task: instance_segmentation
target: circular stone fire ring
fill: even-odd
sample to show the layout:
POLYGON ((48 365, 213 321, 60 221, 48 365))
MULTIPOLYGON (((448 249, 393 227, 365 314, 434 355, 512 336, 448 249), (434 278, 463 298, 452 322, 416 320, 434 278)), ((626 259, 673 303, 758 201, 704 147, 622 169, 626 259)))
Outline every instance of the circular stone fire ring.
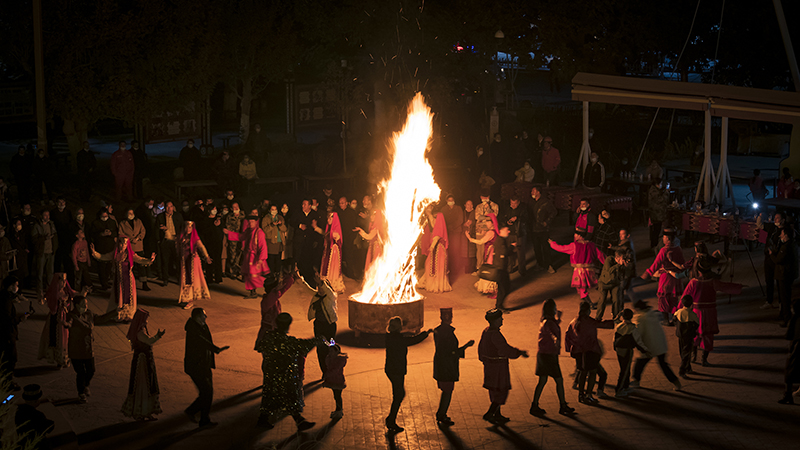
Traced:
POLYGON ((349 328, 355 332, 357 338, 361 333, 380 334, 386 333, 388 322, 392 317, 397 316, 401 317, 403 321, 402 333, 418 333, 423 328, 424 320, 424 299, 414 301, 406 303, 388 304, 380 304, 362 303, 349 298, 349 328))

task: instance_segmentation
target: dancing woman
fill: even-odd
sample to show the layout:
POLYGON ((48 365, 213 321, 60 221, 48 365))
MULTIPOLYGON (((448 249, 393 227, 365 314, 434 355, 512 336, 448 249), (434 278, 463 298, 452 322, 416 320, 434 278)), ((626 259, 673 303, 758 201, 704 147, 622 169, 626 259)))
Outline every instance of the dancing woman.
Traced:
POLYGON ((155 259, 155 253, 151 254, 150 260, 135 254, 127 237, 120 235, 114 251, 102 255, 94 250, 92 245, 92 256, 99 261, 112 261, 113 287, 114 294, 112 298, 117 313, 116 322, 130 322, 137 309, 137 294, 136 283, 133 272, 134 263, 149 267, 155 259))
POLYGON ((127 336, 133 350, 133 354, 127 398, 123 404, 121 411, 126 417, 131 417, 138 421, 147 420, 158 420, 153 416, 162 412, 159 400, 159 389, 154 357, 152 351, 152 346, 165 334, 165 330, 159 330, 153 337, 149 336, 147 326, 149 314, 146 310, 138 309, 135 314, 128 331, 127 336))
POLYGON ((444 214, 438 213, 435 219, 428 254, 425 264, 425 272, 423 276, 419 281, 419 288, 435 293, 448 292, 452 290, 451 286, 448 279, 448 250, 449 244, 447 226, 446 226, 444 214))
POLYGON ((340 221, 337 213, 333 212, 328 215, 328 223, 324 235, 324 242, 325 246, 321 266, 320 274, 321 280, 328 280, 336 293, 340 294, 345 291, 341 268, 342 256, 342 233, 340 221))
MULTIPOLYGON (((482 259, 484 264, 491 265, 494 263, 494 242, 499 233, 497 217, 494 213, 488 213, 487 215, 491 220, 493 228, 485 232, 481 239, 475 239, 470 236, 468 231, 464 233, 469 241, 479 247, 483 246, 484 252, 482 259)), ((480 278, 474 285, 479 292, 486 294, 496 294, 498 290, 497 282, 480 278)))
POLYGON ((177 253, 180 260, 180 288, 179 305, 186 309, 192 309, 194 300, 209 299, 210 295, 203 272, 201 260, 201 256, 210 265, 212 261, 198 235, 193 221, 185 221, 184 228, 177 242, 177 253))

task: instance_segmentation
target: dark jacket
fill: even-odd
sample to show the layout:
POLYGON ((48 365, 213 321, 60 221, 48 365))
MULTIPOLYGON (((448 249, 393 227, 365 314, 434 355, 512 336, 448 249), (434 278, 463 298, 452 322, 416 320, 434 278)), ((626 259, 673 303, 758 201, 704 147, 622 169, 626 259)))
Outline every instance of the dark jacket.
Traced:
POLYGON ((91 230, 88 237, 98 253, 102 254, 112 252, 114 249, 116 237, 118 236, 118 226, 117 222, 109 217, 105 222, 98 218, 91 223, 91 230), (111 235, 103 236, 104 230, 111 230, 111 235))
POLYGON ((407 372, 407 358, 408 346, 416 344, 423 341, 429 335, 428 330, 412 337, 405 337, 399 332, 386 333, 385 344, 386 351, 385 364, 385 373, 389 375, 405 375, 407 372))
POLYGON ((147 154, 141 149, 137 150, 131 149, 131 154, 133 159, 134 165, 134 177, 138 178, 142 178, 144 175, 147 163, 147 154))
POLYGON ((557 210, 549 200, 543 194, 538 200, 534 200, 529 204, 530 212, 530 223, 532 232, 544 232, 548 231, 553 219, 557 216, 557 210))
POLYGON ((500 236, 496 236, 494 243, 494 250, 493 267, 500 270, 508 270, 508 256, 510 251, 509 247, 510 243, 507 238, 504 238, 500 236))
POLYGON ((529 228, 529 214, 527 208, 521 204, 515 209, 511 208, 510 206, 501 211, 501 215, 499 223, 502 225, 508 225, 512 235, 522 237, 526 236, 529 228), (517 219, 510 224, 508 222, 515 217, 517 219))
POLYGON ((790 281, 795 280, 797 271, 796 250, 794 240, 790 240, 780 244, 780 248, 776 253, 774 250, 770 256, 772 261, 775 265, 775 280, 790 281))
POLYGON ((459 348, 458 341, 452 326, 442 324, 434 330, 434 339, 436 348, 433 360, 433 376, 437 381, 446 382, 454 382, 459 381, 459 359, 465 357, 465 348, 459 348))
POLYGON ((87 177, 95 169, 97 165, 95 156, 93 152, 89 151, 82 150, 77 153, 76 159, 77 163, 77 175, 80 177, 87 177))
POLYGON ((603 165, 600 161, 596 163, 587 165, 584 169, 583 178, 583 182, 584 186, 591 188, 599 187, 604 183, 605 177, 605 170, 603 165))
MULTIPOLYGON (((176 211, 172 214, 172 219, 175 230, 175 239, 179 239, 178 238, 183 230, 184 224, 184 220, 181 214, 176 211)), ((157 216, 156 221, 156 227, 158 230, 158 241, 160 242, 164 240, 165 233, 166 232, 159 227, 166 225, 166 220, 167 216, 165 212, 157 216)))
POLYGON ((209 370, 215 368, 215 354, 222 350, 213 344, 212 336, 207 325, 200 325, 194 318, 189 318, 185 325, 186 337, 185 348, 184 369, 185 373, 190 374, 209 370))

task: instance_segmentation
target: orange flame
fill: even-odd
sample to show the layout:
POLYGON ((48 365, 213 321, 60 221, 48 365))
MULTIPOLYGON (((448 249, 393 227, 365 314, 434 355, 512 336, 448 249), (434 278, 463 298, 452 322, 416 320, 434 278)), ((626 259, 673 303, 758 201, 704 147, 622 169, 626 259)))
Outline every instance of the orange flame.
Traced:
POLYGON ((385 192, 384 213, 387 229, 382 253, 368 269, 361 293, 353 294, 352 299, 360 302, 385 304, 411 302, 422 298, 416 290, 417 281, 415 260, 417 241, 423 230, 420 224, 420 217, 428 205, 438 200, 441 192, 433 177, 432 169, 426 157, 428 142, 432 134, 432 114, 421 93, 417 93, 410 104, 407 120, 401 132, 394 134, 391 144, 392 167, 390 177, 379 184, 379 191, 385 192))

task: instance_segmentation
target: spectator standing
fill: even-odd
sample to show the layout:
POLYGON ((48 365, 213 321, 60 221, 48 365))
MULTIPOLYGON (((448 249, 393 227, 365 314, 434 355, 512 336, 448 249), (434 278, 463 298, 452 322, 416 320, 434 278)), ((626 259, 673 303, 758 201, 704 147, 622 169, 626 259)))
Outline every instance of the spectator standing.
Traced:
POLYGON ((70 255, 72 244, 75 238, 74 234, 71 229, 73 220, 72 212, 68 209, 66 200, 63 196, 59 196, 56 200, 56 207, 50 211, 50 218, 56 230, 60 244, 54 255, 54 271, 67 273, 69 279, 74 285, 74 279, 70 255))
POLYGON ((239 168, 238 172, 242 186, 241 190, 245 192, 246 196, 249 192, 252 181, 258 178, 256 163, 250 159, 249 155, 245 153, 242 157, 242 160, 239 164, 239 168))
POLYGON ((279 214, 278 206, 273 204, 269 209, 269 214, 261 219, 261 227, 265 234, 268 251, 268 265, 271 272, 278 273, 281 271, 281 255, 284 249, 284 243, 287 227, 285 219, 279 214))
POLYGON ((236 187, 236 182, 238 174, 238 165, 230 156, 230 152, 224 149, 218 160, 214 165, 215 171, 215 177, 220 189, 226 191, 231 191, 230 199, 226 198, 228 202, 233 201, 234 198, 232 190, 236 187))
MULTIPOLYGON (((144 201, 135 209, 134 214, 135 218, 140 220, 144 229, 144 237, 142 241, 143 252, 138 255, 146 258, 150 255, 158 253, 158 230, 156 226, 156 218, 159 212, 155 207, 155 200, 151 197, 145 197, 144 201)), ((146 283, 153 277, 153 265, 149 266, 145 266, 141 271, 139 277, 143 284, 142 290, 145 291, 151 290, 146 283)))
POLYGON ((749 181, 749 187, 752 194, 752 198, 754 202, 763 201, 766 197, 768 193, 768 189, 766 187, 763 179, 761 176, 761 171, 758 169, 753 169, 753 176, 749 181))
POLYGON ((590 163, 584 167, 583 174, 583 185, 588 188, 595 189, 602 189, 605 182, 605 169, 603 164, 599 161, 599 157, 596 152, 592 152, 590 156, 590 163))
POLYGON ((776 265, 770 255, 770 251, 777 253, 781 245, 781 232, 785 225, 786 221, 785 213, 777 212, 774 217, 774 227, 769 232, 767 240, 764 247, 764 270, 766 289, 766 298, 765 303, 760 307, 763 309, 778 308, 780 304, 780 293, 778 305, 774 305, 774 292, 776 283, 775 274, 776 265))
POLYGON ((607 209, 603 209, 597 217, 598 224, 593 234, 592 241, 595 243, 596 247, 604 252, 608 255, 612 253, 609 247, 613 244, 617 243, 618 234, 611 221, 611 214, 607 209))
POLYGON ((14 276, 8 276, 2 280, 2 284, 0 292, 0 373, 7 374, 11 389, 19 390, 19 387, 13 380, 18 355, 16 343, 18 339, 18 327, 21 322, 27 319, 30 313, 18 314, 15 305, 17 303, 25 300, 20 291, 20 283, 18 278, 14 276))
MULTIPOLYGON (((115 220, 111 220, 109 212, 106 208, 102 208, 98 213, 97 219, 92 223, 90 237, 95 251, 101 254, 107 254, 114 251, 116 239, 118 235, 118 226, 115 220)), ((100 283, 101 285, 100 289, 105 290, 109 289, 110 278, 112 269, 112 262, 109 260, 98 260, 96 265, 100 283)))
POLYGON ((794 184, 794 180, 792 176, 788 167, 784 167, 782 170, 782 175, 779 179, 777 183, 776 190, 776 198, 790 198, 791 193, 793 189, 794 184))
POLYGON ((166 202, 165 207, 165 212, 157 216, 156 221, 159 231, 159 246, 160 276, 162 286, 166 286, 170 276, 170 272, 174 265, 179 262, 177 251, 177 243, 178 233, 184 228, 184 221, 181 215, 175 211, 174 203, 170 202, 166 202))
POLYGON ((455 282, 457 274, 463 273, 463 268, 465 263, 463 254, 465 253, 465 241, 462 229, 462 226, 465 221, 464 212, 461 206, 457 205, 453 195, 448 195, 446 199, 446 204, 440 211, 444 216, 447 231, 448 243, 447 251, 450 276, 450 283, 455 282))
POLYGON ((559 150, 551 145, 553 141, 550 136, 545 136, 542 142, 542 153, 541 162, 545 177, 544 179, 547 185, 557 185, 558 171, 559 171, 561 159, 559 150))
POLYGON ((76 233, 76 239, 72 245, 71 254, 72 262, 75 275, 76 288, 80 289, 84 287, 92 288, 91 276, 89 272, 91 265, 91 258, 88 243, 85 238, 85 233, 82 229, 78 229, 76 233))
POLYGON ((241 257, 242 253, 241 242, 243 225, 245 217, 245 213, 241 211, 239 203, 235 201, 231 203, 231 210, 225 218, 225 228, 223 232, 226 236, 226 251, 227 259, 225 276, 234 279, 241 279, 241 257))
POLYGON ((648 181, 655 180, 659 179, 659 180, 664 178, 664 173, 663 169, 659 164, 657 159, 653 159, 647 168, 645 172, 645 176, 648 181))
POLYGON ((52 278, 54 273, 54 257, 59 245, 57 232, 55 226, 50 220, 50 212, 45 209, 42 213, 42 218, 33 226, 32 235, 35 250, 37 273, 37 281, 36 286, 38 299, 41 302, 43 298, 43 291, 45 280, 52 278))
POLYGON ((2 225, 0 225, 0 280, 5 279, 5 277, 9 275, 10 269, 9 261, 14 257, 14 251, 11 242, 7 236, 6 238, 6 228, 2 225))
POLYGON ((111 171, 115 178, 116 194, 116 199, 125 202, 133 200, 133 187, 135 166, 133 157, 130 151, 126 150, 126 141, 120 141, 118 150, 113 153, 110 160, 111 171))
POLYGON ((25 230, 19 218, 12 219, 10 232, 7 237, 9 238, 13 252, 10 262, 11 268, 16 264, 16 270, 11 271, 18 279, 21 287, 29 285, 29 265, 28 267, 29 257, 32 259, 34 255, 29 255, 30 250, 30 230, 25 230))
POLYGON ((198 231, 211 259, 211 263, 205 262, 204 264, 206 279, 208 284, 217 283, 222 283, 222 260, 224 240, 224 236, 221 214, 218 213, 217 207, 212 206, 208 213, 208 216, 198 225, 198 231))
POLYGON ((193 139, 188 139, 186 145, 181 150, 179 156, 179 163, 184 170, 184 180, 199 180, 203 171, 203 166, 202 155, 199 149, 195 147, 193 139))
POLYGON ((771 259, 775 266, 775 278, 778 284, 778 291, 780 303, 780 311, 779 316, 781 327, 786 327, 791 316, 792 286, 797 275, 797 252, 795 242, 795 233, 791 228, 785 227, 780 230, 780 246, 777 251, 770 249, 768 252, 771 259))
POLYGON ((89 141, 84 141, 82 149, 78 152, 76 157, 77 167, 77 175, 79 187, 79 197, 82 202, 89 202, 91 197, 94 174, 97 164, 94 152, 90 151, 89 141))
POLYGON ((592 212, 590 200, 587 196, 580 199, 580 204, 576 211, 577 215, 575 226, 576 229, 585 232, 589 240, 593 240, 593 235, 597 225, 597 217, 592 212))
POLYGON ((248 294, 244 298, 249 299, 258 298, 256 291, 258 287, 263 286, 265 280, 265 276, 271 272, 267 262, 268 254, 268 247, 266 237, 264 231, 258 227, 259 217, 256 215, 247 216, 248 227, 242 234, 243 259, 242 264, 242 274, 248 294))
MULTIPOLYGON (((118 235, 127 237, 134 252, 139 256, 143 258, 149 258, 149 254, 145 254, 144 244, 144 240, 146 236, 146 230, 142 221, 135 214, 134 209, 128 209, 126 213, 126 218, 120 222, 118 235)), ((149 291, 146 274, 147 274, 146 267, 141 270, 137 270, 137 275, 142 281, 142 290, 149 291)), ((133 309, 134 313, 136 308, 133 309)))

